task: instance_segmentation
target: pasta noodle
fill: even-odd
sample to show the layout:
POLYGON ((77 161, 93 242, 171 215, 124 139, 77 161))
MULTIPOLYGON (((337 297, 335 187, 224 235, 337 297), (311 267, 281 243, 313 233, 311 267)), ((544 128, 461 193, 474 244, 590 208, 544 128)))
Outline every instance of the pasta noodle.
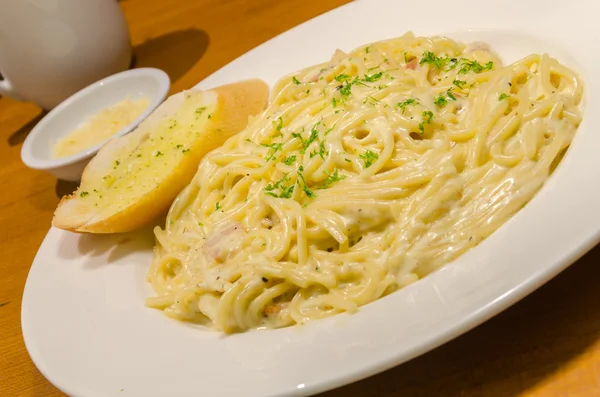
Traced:
POLYGON ((194 178, 173 203, 164 229, 156 228, 155 257, 147 277, 157 294, 146 303, 177 319, 211 325, 222 332, 237 332, 256 328, 289 326, 343 312, 355 312, 357 308, 414 282, 451 261, 486 238, 527 203, 548 178, 570 144, 582 117, 582 83, 578 75, 547 55, 531 55, 505 67, 485 43, 465 45, 444 37, 415 37, 409 33, 402 37, 362 46, 348 54, 338 50, 329 62, 304 69, 281 79, 274 88, 268 109, 251 120, 247 128, 203 159, 194 178))

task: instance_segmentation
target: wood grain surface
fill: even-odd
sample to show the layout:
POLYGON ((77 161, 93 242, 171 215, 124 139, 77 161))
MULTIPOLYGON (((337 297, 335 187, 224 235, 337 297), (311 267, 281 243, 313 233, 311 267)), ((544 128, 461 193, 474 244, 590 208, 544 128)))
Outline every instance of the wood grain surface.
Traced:
MULTIPOLYGON (((354 384, 323 394, 324 397, 361 396, 453 397, 457 396, 524 397, 600 397, 600 248, 597 247, 555 279, 513 307, 472 331, 433 351, 396 368, 354 384)), ((194 0, 122 0, 121 4, 130 27, 136 67, 151 66, 164 69, 173 80, 172 93, 190 87, 235 58, 276 35, 311 18, 343 4, 346 0, 194 0)), ((22 291, 31 262, 49 227, 53 211, 61 195, 71 191, 73 186, 44 173, 28 169, 21 163, 19 154, 23 140, 42 115, 35 105, 0 97, 0 396, 64 396, 36 370, 26 351, 20 330, 20 315, 22 291)))

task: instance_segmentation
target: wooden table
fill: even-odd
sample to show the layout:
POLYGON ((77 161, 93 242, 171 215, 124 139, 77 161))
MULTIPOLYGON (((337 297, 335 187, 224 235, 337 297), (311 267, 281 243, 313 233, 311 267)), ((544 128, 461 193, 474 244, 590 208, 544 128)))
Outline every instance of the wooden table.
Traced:
MULTIPOLYGON (((323 395, 327 397, 350 396, 421 396, 425 397, 484 396, 589 397, 600 396, 600 287, 600 248, 598 247, 557 278, 507 311, 465 335, 419 358, 381 374, 323 395)), ((136 56, 136 66, 152 66, 164 69, 173 79, 173 92, 190 87, 233 59, 274 36, 306 20, 341 5, 346 0, 225 0, 126 0, 121 3, 129 23, 136 56)), ((18 157, 22 142, 39 117, 40 110, 35 105, 0 99, 0 396, 63 396, 35 368, 24 347, 20 326, 20 314, 22 291, 31 262, 50 225, 52 213, 61 195, 74 187, 57 181, 52 176, 25 168, 18 157)))

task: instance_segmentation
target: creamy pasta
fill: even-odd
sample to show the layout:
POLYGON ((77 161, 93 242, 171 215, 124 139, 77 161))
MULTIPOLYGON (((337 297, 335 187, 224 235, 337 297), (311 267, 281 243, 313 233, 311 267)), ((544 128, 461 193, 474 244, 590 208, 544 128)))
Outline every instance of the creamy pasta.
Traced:
POLYGON ((246 129, 204 158, 194 178, 173 203, 164 228, 156 228, 155 257, 147 278, 157 294, 146 303, 177 319, 211 325, 223 332, 237 332, 260 327, 283 327, 344 312, 355 312, 357 308, 414 282, 451 261, 484 240, 532 198, 555 168, 572 140, 581 119, 582 83, 578 75, 547 55, 533 54, 505 67, 485 43, 465 45, 444 37, 416 37, 409 35, 363 46, 347 54, 338 49, 329 62, 304 69, 281 79, 274 87, 268 109, 250 121, 246 129))

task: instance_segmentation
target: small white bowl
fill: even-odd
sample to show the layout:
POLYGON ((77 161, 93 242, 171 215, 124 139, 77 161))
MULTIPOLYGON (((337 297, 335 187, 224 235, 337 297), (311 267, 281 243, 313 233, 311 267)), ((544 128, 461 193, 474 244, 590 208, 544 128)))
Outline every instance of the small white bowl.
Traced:
POLYGON ((32 130, 27 137, 21 150, 21 159, 28 168, 47 171, 60 179, 71 181, 78 181, 86 165, 108 139, 94 146, 73 155, 58 159, 53 158, 52 149, 56 142, 70 133, 84 122, 102 110, 116 104, 125 99, 134 99, 147 98, 149 102, 148 108, 136 119, 111 137, 123 136, 131 131, 155 109, 160 105, 165 98, 170 88, 170 80, 167 74, 161 70, 152 68, 140 68, 126 71, 109 76, 86 87, 69 97, 46 115, 32 130))

